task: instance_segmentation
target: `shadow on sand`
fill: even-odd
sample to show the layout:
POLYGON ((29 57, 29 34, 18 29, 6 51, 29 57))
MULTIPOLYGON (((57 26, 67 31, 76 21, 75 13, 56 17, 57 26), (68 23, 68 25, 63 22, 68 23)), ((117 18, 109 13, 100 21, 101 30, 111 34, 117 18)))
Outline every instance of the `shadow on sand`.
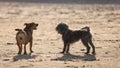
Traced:
POLYGON ((85 61, 95 61, 96 59, 95 55, 88 54, 83 56, 70 54, 65 54, 61 57, 59 57, 55 59, 51 59, 53 60, 60 61, 71 61, 75 59, 79 59, 85 61))
POLYGON ((24 59, 28 60, 26 59, 33 59, 37 56, 36 55, 32 55, 30 52, 30 54, 24 55, 25 54, 21 55, 17 55, 13 57, 13 62, 24 59))

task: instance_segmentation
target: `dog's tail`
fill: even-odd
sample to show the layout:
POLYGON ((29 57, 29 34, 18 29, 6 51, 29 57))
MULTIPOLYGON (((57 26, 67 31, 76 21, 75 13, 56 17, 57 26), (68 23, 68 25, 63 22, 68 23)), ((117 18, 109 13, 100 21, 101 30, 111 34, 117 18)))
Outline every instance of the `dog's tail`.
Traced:
POLYGON ((15 31, 22 31, 22 29, 15 29, 15 31))
POLYGON ((81 31, 85 31, 90 32, 90 27, 88 26, 86 26, 82 28, 81 31))

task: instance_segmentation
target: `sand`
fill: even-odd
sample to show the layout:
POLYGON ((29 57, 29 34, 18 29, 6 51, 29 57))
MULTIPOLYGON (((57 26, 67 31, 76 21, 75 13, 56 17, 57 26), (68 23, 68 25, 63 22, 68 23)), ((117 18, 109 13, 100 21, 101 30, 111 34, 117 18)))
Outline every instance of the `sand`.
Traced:
POLYGON ((120 5, 118 4, 70 4, 58 3, 60 4, 52 3, 34 3, 14 2, 0 2, 0 68, 120 68, 120 31, 120 5), (76 30, 81 28, 85 26, 89 26, 91 30, 91 32, 93 36, 93 41, 95 45, 96 49, 96 55, 88 54, 90 55, 85 55, 85 48, 81 42, 82 41, 79 41, 71 45, 70 50, 71 55, 65 55, 58 53, 61 52, 63 47, 63 43, 61 39, 61 35, 58 34, 55 30, 55 28, 59 22, 64 22, 69 25, 70 29, 76 30), (39 24, 38 29, 34 31, 33 36, 34 37, 33 44, 33 49, 34 53, 30 54, 29 47, 29 45, 27 45, 27 53, 29 54, 25 55, 21 54, 22 55, 17 55, 18 49, 15 38, 16 32, 14 29, 19 28, 23 29, 25 27, 23 23, 29 23, 31 22, 35 22, 39 24))

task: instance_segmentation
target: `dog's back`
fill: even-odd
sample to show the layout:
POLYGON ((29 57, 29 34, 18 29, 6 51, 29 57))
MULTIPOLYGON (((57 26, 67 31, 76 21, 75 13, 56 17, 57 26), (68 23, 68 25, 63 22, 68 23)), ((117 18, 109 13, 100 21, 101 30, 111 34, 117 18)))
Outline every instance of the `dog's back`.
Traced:
POLYGON ((16 35, 16 37, 17 43, 21 44, 25 44, 26 40, 26 36, 27 36, 25 32, 21 29, 15 29, 15 31, 18 31, 16 35))

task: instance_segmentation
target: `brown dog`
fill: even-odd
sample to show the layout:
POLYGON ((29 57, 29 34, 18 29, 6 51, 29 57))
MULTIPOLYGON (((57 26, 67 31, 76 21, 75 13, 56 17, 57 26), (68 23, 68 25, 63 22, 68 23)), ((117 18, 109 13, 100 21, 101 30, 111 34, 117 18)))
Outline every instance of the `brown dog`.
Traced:
POLYGON ((70 44, 71 44, 80 40, 81 38, 82 43, 83 43, 87 50, 88 51, 84 54, 88 54, 90 50, 90 47, 91 46, 93 50, 92 53, 93 54, 95 54, 95 47, 93 43, 92 42, 92 35, 91 35, 89 27, 83 27, 82 29, 78 30, 70 30, 67 24, 63 23, 61 23, 57 25, 56 30, 56 31, 62 35, 62 38, 64 45, 63 51, 60 53, 69 53, 70 44), (88 45, 90 44, 90 46, 88 45))
POLYGON ((33 52, 32 49, 33 38, 32 33, 33 35, 33 30, 34 30, 38 29, 36 27, 39 25, 33 22, 31 23, 24 23, 26 24, 23 24, 27 26, 23 29, 25 30, 20 29, 16 29, 14 30, 18 31, 16 35, 16 39, 19 50, 18 54, 21 54, 22 50, 22 44, 24 44, 24 54, 27 54, 26 50, 26 46, 29 42, 30 44, 30 52, 32 53, 33 52))

